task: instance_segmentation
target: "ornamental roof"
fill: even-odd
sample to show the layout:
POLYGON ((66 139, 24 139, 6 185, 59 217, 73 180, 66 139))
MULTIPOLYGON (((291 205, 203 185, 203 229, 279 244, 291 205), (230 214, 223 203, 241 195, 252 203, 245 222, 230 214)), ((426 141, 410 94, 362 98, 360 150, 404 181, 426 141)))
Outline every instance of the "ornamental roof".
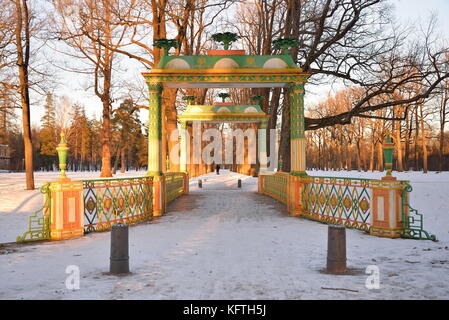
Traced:
POLYGON ((293 83, 302 83, 306 82, 309 74, 302 71, 294 62, 290 55, 245 55, 239 50, 231 50, 227 51, 215 50, 213 54, 198 56, 163 56, 157 66, 149 71, 143 74, 149 85, 162 84, 162 86, 172 88, 257 88, 286 87, 293 83), (227 53, 234 51, 241 52, 238 54, 220 54, 227 53))

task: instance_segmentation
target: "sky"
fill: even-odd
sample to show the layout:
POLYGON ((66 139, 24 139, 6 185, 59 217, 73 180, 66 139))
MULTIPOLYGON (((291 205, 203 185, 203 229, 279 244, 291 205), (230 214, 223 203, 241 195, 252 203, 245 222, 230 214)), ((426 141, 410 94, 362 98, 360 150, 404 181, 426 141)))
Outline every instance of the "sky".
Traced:
POLYGON ((415 21, 420 20, 424 22, 426 17, 433 12, 438 13, 439 19, 439 25, 446 35, 449 35, 449 20, 446 18, 449 13, 449 0, 396 0, 395 3, 397 17, 402 21, 407 22, 411 22, 415 21))
MULTIPOLYGON (((420 22, 424 23, 432 13, 438 14, 438 28, 445 37, 449 38, 449 20, 447 16, 449 13, 449 0, 392 0, 396 17, 401 24, 408 24, 416 22, 420 22)), ((56 95, 61 96, 65 95, 70 97, 73 101, 85 105, 88 116, 96 115, 99 119, 101 112, 101 101, 93 94, 92 90, 87 89, 87 81, 77 74, 60 71, 57 71, 62 79, 63 85, 56 90, 56 95)), ((305 97, 306 105, 316 103, 316 101, 321 100, 329 94, 333 90, 328 86, 324 86, 320 89, 305 97)), ((139 72, 144 72, 145 68, 138 63, 127 63, 127 69, 124 76, 130 80, 135 79, 142 79, 139 72)), ((33 108, 32 117, 32 124, 38 126, 43 113, 43 103, 41 105, 37 105, 33 108)), ((144 122, 147 114, 145 110, 141 110, 141 118, 144 122)), ((42 103, 46 99, 41 99, 42 103)))

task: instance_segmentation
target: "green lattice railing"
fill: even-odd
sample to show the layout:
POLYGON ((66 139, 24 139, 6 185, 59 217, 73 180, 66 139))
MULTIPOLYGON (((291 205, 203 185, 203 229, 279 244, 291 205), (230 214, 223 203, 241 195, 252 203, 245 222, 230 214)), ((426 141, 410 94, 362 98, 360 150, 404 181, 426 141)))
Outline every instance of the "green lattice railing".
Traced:
POLYGON ((41 240, 45 240, 50 239, 50 232, 51 210, 51 204, 50 183, 46 183, 41 186, 40 191, 44 196, 44 204, 42 208, 36 211, 33 215, 29 217, 28 230, 22 234, 24 235, 16 237, 16 242, 36 241, 41 240))
POLYGON ((263 180, 263 189, 264 193, 268 195, 285 204, 287 204, 287 200, 288 196, 287 192, 288 184, 288 179, 289 175, 285 173, 277 173, 273 175, 259 175, 263 180))
POLYGON ((177 172, 166 172, 168 173, 164 173, 165 179, 165 187, 166 199, 166 203, 168 203, 173 200, 180 196, 184 193, 184 185, 185 173, 177 172))
MULTIPOLYGON (((436 241, 436 236, 424 230, 423 225, 423 215, 409 205, 408 194, 412 189, 408 181, 392 180, 377 180, 353 178, 319 177, 301 176, 300 189, 301 216, 325 223, 338 224, 370 233, 372 225, 372 189, 396 190, 401 193, 402 232, 400 236, 404 238, 430 240, 436 241)), ((277 173, 273 175, 260 175, 262 186, 262 192, 286 204, 288 200, 288 174, 277 173)))
POLYGON ((152 199, 153 177, 147 177, 116 179, 83 180, 84 194, 84 214, 85 220, 84 225, 85 233, 96 231, 104 231, 110 229, 113 224, 120 222, 129 224, 148 219, 152 214, 152 199))
POLYGON ((304 215, 312 219, 327 223, 346 225, 346 227, 353 228, 369 232, 371 225, 371 197, 370 186, 375 181, 366 179, 339 178, 325 177, 306 177, 302 195, 304 215))

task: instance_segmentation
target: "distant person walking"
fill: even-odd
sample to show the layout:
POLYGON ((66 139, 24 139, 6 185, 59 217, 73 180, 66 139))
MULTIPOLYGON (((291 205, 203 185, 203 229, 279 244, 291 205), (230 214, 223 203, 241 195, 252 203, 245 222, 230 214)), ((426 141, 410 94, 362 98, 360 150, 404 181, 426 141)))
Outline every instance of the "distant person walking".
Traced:
POLYGON ((219 175, 220 166, 218 163, 215 168, 216 170, 216 174, 219 175))

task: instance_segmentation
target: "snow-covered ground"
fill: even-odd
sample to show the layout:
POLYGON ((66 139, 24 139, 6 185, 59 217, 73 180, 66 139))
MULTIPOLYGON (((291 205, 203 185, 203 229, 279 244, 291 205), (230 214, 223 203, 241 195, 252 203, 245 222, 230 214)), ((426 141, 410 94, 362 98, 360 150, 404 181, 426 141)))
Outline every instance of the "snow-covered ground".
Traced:
MULTIPOLYGON (((449 299, 449 173, 409 173, 395 174, 399 179, 410 180, 414 190, 411 197, 411 205, 425 214, 425 230, 437 235, 439 242, 378 238, 356 230, 347 230, 347 246, 348 266, 363 271, 354 275, 340 276, 328 275, 320 272, 326 266, 327 225, 287 215, 284 205, 257 193, 257 179, 221 170, 219 177, 213 173, 200 177, 203 181, 203 189, 197 189, 197 178, 190 180, 190 195, 180 197, 169 205, 167 214, 154 222, 136 225, 130 228, 130 265, 132 274, 125 277, 116 277, 104 274, 109 268, 110 233, 93 233, 79 239, 39 244, 13 248, 12 252, 0 254, 0 299, 409 299, 449 299), (81 275, 80 290, 66 290, 66 268, 69 264, 79 266, 81 275), (368 265, 377 265, 380 271, 380 289, 370 290, 364 285, 368 275, 363 272, 368 265), (243 189, 237 189, 238 178, 243 179, 243 189), (347 289, 343 290, 330 290, 322 288, 347 289)), ((27 217, 43 203, 38 191, 24 191, 24 174, 0 173, 0 242, 11 242, 26 229, 27 217)), ((310 171, 310 175, 380 178, 383 173, 333 172, 310 171)), ((36 173, 38 187, 42 182, 55 179, 57 174, 36 173)), ((82 174, 68 173, 73 178, 93 177, 92 173, 82 174)), ((139 176, 142 172, 125 175, 139 176)))

